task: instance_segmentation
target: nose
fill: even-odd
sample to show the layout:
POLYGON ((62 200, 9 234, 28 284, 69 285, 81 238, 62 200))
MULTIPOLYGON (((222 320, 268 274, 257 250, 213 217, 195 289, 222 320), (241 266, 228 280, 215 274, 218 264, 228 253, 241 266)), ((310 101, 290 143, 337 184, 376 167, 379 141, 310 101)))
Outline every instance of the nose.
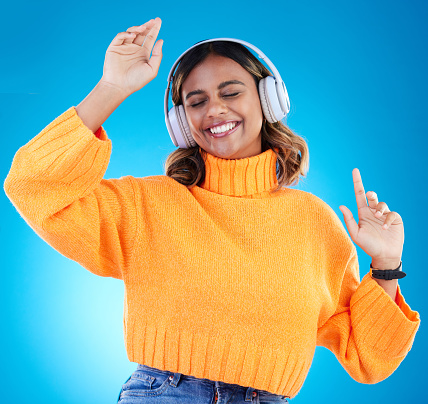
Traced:
POLYGON ((216 116, 221 114, 225 114, 229 111, 224 101, 220 98, 214 98, 208 101, 207 117, 211 117, 216 116))

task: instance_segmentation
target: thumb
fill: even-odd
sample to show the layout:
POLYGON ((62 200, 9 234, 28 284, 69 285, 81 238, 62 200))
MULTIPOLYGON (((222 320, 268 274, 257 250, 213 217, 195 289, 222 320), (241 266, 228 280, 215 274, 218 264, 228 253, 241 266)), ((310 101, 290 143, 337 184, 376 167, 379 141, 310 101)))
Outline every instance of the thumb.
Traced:
POLYGON ((148 63, 152 68, 153 70, 157 72, 159 68, 162 58, 162 52, 163 40, 161 39, 159 40, 158 40, 153 48, 152 53, 152 55, 148 63))
POLYGON ((352 213, 346 206, 342 205, 339 208, 344 216, 344 220, 350 235, 353 240, 357 237, 358 231, 359 226, 358 225, 353 217, 352 213))

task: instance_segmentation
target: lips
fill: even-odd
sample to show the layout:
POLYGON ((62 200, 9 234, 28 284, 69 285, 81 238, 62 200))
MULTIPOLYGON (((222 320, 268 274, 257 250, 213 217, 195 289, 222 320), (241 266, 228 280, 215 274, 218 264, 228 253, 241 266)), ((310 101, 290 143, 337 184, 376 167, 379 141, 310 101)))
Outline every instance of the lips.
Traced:
MULTIPOLYGON (((213 133, 208 129, 205 130, 206 133, 213 138, 219 138, 224 137, 232 133, 237 130, 238 127, 240 127, 241 121, 229 121, 225 123, 232 122, 236 122, 236 123, 235 127, 228 131, 216 134, 217 133, 213 133)), ((215 125, 218 126, 220 125, 215 125)), ((210 126, 213 127, 215 126, 210 126)), ((222 124, 224 124, 223 122, 222 124)))
POLYGON ((241 122, 240 121, 232 120, 227 120, 229 121, 224 121, 216 123, 213 124, 209 126, 204 129, 205 131, 215 127, 224 125, 230 123, 234 123, 236 122, 237 124, 241 122))

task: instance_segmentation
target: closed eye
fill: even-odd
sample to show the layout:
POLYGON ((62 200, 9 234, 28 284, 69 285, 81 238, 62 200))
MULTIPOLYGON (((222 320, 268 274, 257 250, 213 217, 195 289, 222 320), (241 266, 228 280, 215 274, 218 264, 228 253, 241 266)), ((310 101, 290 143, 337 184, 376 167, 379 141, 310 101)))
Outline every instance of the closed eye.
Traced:
POLYGON ((227 97, 230 97, 238 95, 240 93, 234 93, 232 94, 226 94, 223 96, 227 97))
MULTIPOLYGON (((231 97, 235 96, 239 94, 239 92, 236 93, 228 94, 223 95, 225 96, 223 97, 231 97)), ((200 105, 204 102, 206 101, 201 101, 201 102, 194 104, 189 105, 192 107, 196 107, 200 105)))

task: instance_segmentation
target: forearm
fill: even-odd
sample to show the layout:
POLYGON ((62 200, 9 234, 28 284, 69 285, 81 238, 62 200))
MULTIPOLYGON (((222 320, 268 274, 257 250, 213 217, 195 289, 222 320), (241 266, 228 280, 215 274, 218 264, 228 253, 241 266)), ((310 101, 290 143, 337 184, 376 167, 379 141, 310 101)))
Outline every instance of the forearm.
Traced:
POLYGON ((100 80, 94 88, 88 95, 76 108, 77 113, 85 125, 94 133, 100 128, 100 127, 114 111, 127 97, 122 91, 100 80))
MULTIPOLYGON (((379 279, 373 278, 385 291, 395 302, 398 282, 398 279, 387 280, 383 279, 379 279)), ((372 260, 372 265, 373 269, 383 270, 390 269, 394 269, 398 267, 401 260, 381 261, 372 260)))

